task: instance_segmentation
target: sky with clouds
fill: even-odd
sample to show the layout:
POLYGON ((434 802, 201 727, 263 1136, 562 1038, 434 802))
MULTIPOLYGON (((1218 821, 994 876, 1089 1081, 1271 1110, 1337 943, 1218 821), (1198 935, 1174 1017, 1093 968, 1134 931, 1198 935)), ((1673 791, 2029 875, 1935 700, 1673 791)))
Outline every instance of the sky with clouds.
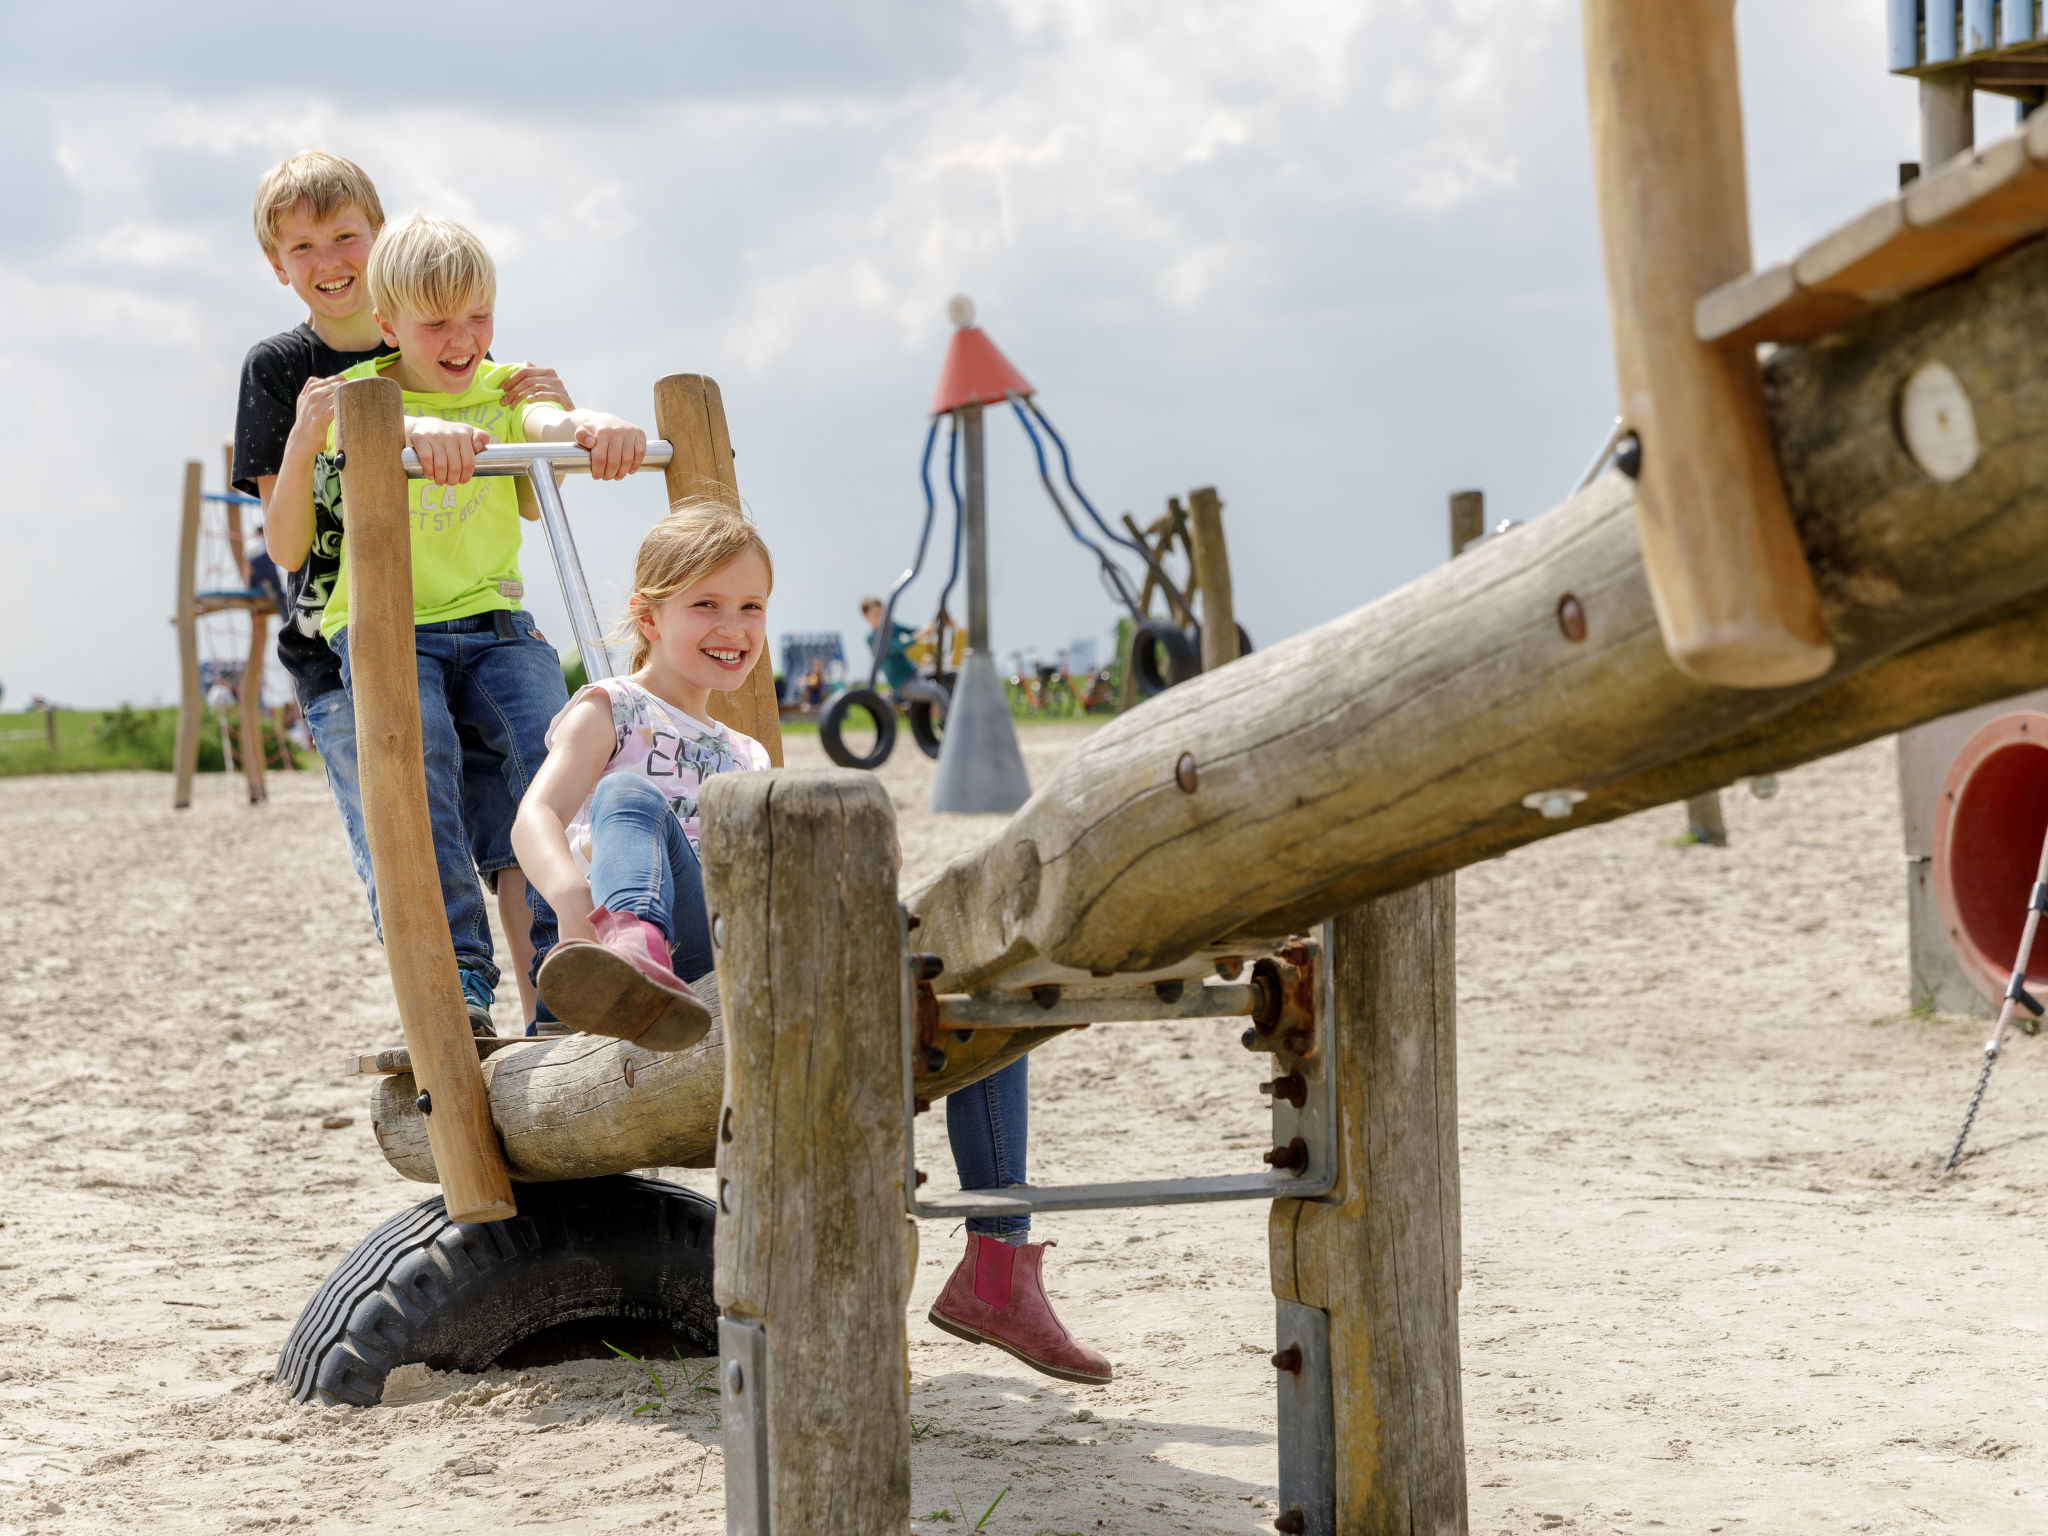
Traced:
MULTIPOLYGON (((181 465, 200 458, 213 489, 248 344, 303 317, 254 246, 248 206, 261 171, 301 147, 339 151, 369 169, 391 214, 428 210, 472 224, 500 265, 496 355, 550 363, 585 403, 647 421, 658 375, 703 371, 722 384, 741 488, 779 557, 770 630, 860 629, 855 603, 905 566, 923 513, 917 464, 954 293, 964 291, 1071 445, 1080 482, 1105 512, 1155 516, 1169 494, 1212 483, 1224 497, 1240 618, 1258 641, 1290 635, 1382 595, 1445 557, 1445 493, 1483 486, 1493 518, 1534 516, 1566 490, 1612 416, 1611 362, 1593 216, 1577 5, 1567 0, 865 0, 860 4, 592 3, 581 8, 159 4, 0 4, 0 441, 10 473, 0 513, 0 680, 14 709, 35 691, 81 707, 175 698, 174 589, 181 465)), ((1885 75, 1882 0, 1740 0, 1754 248, 1768 261, 1887 194, 1915 148, 1914 87, 1885 75)), ((1114 617, 1090 560, 1055 522, 1014 422, 990 418, 993 643, 1004 658, 1107 634, 1114 617)), ((569 506, 600 607, 616 605, 640 533, 661 510, 658 476, 622 488, 570 481, 569 506)), ((543 544, 530 536, 525 571, 542 626, 567 637, 543 544)), ((1983 100, 1980 134, 2009 128, 2010 106, 1983 100)), ((920 620, 937 591, 926 581, 905 602, 920 620)))

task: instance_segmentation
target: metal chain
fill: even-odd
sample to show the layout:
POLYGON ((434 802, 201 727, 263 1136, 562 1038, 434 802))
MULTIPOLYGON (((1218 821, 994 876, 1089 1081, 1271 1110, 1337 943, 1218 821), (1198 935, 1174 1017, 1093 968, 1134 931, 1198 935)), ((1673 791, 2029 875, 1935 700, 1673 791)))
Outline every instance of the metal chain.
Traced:
POLYGON ((1999 1050, 1994 1046, 1986 1050, 1984 1062, 1971 1097, 1956 1141, 1940 1171, 1944 1176, 1953 1170, 1961 1155, 1982 1101, 1992 1069, 2000 1054, 1999 1050))

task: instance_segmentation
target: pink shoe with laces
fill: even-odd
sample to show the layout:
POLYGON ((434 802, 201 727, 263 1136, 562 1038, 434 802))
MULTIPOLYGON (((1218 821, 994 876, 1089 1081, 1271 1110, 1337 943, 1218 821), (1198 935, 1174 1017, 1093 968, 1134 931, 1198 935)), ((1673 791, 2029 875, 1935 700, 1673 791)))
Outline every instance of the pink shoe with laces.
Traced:
POLYGON ((598 941, 565 940, 552 950, 538 971, 539 995, 556 1017, 578 1030, 625 1040, 651 1050, 680 1051, 699 1042, 708 1032, 713 1018, 710 1008, 671 970, 667 940, 658 928, 630 913, 614 914, 601 907, 591 914, 598 941))

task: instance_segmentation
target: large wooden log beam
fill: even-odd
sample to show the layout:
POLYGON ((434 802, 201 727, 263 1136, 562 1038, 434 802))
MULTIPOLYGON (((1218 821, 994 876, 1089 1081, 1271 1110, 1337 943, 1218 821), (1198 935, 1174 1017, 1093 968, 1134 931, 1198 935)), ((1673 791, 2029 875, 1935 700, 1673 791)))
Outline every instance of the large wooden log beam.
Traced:
MULTIPOLYGON (((657 1053, 612 1039, 581 1034, 503 1049, 482 1065, 490 1107, 512 1178, 527 1183, 596 1177, 641 1167, 711 1167, 724 1070, 724 1036, 716 1023, 703 1040, 682 1053, 657 1053)), ((422 1182, 439 1182, 425 1124, 415 1102, 418 1089, 410 1072, 379 1078, 372 1092, 372 1123, 380 1149, 397 1173, 422 1182)))
POLYGON ((2048 519, 2033 514, 2048 483, 2048 355, 2035 340, 2048 322, 2048 247, 2018 250, 1965 283, 1918 297, 1811 346, 1777 353, 1765 372, 1773 429, 1803 547, 1818 580, 1838 660, 1818 682, 1776 690, 1720 690, 1682 676, 1664 654, 1634 533, 1632 483, 1613 472, 1555 511, 1365 608, 1167 692, 1091 737, 1001 832, 911 895, 923 945, 945 957, 950 988, 1171 967, 1227 935, 1278 931, 1540 836, 1585 824, 1584 814, 1540 825, 1523 796, 1555 788, 1601 795, 1774 719, 1888 659, 1980 617, 2048 582, 2048 519), (1918 468, 1896 434, 1896 403, 1908 373, 1931 358, 1948 363, 1971 398, 1982 457, 1960 481, 1941 483, 1918 468), (1585 611, 1586 639, 1569 640, 1558 615, 1567 594, 1585 611))

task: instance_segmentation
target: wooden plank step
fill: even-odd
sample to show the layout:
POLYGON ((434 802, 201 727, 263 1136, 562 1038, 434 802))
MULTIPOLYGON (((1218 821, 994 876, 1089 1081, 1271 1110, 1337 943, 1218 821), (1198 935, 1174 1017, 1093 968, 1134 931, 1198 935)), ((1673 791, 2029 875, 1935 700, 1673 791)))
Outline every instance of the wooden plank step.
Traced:
POLYGON ((2048 115, 2036 115, 2023 130, 1971 154, 1960 155, 1887 200, 1812 243, 1791 261, 1748 274, 1701 297, 1693 321, 1698 338, 1733 345, 1811 340, 1877 307, 1969 272, 2012 246, 2048 231, 2048 115))
MULTIPOLYGON (((404 1046, 395 1046, 349 1056, 344 1063, 344 1075, 394 1075, 411 1073, 412 1065, 408 1049, 404 1046)), ((475 1043, 480 1061, 513 1046, 539 1043, 535 1037, 476 1037, 475 1043)))

